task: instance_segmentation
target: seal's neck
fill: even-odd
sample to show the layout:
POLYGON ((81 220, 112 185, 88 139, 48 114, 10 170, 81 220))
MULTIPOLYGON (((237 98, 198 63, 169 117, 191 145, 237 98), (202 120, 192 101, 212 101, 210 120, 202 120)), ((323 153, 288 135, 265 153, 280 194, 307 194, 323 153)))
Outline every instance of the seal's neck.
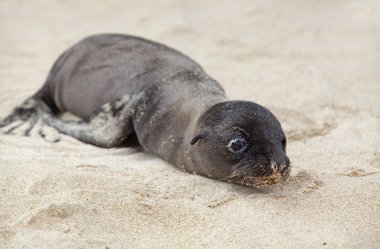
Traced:
POLYGON ((198 157, 194 154, 196 154, 194 146, 197 146, 191 144, 192 139, 197 136, 199 132, 199 124, 198 122, 200 118, 208 109, 216 104, 227 101, 229 100, 224 96, 219 96, 214 98, 209 99, 206 101, 202 102, 202 106, 197 106, 197 110, 193 112, 192 118, 184 132, 184 135, 178 151, 183 152, 179 155, 177 155, 175 163, 173 162, 176 166, 185 171, 192 173, 196 172, 201 173, 202 166, 202 162, 198 160, 197 161, 198 157))

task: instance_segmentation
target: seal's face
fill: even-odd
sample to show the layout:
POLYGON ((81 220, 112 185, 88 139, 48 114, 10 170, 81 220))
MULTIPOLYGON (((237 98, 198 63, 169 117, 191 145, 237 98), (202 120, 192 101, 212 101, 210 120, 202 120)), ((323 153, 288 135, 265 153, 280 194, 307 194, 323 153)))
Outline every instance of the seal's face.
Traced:
POLYGON ((279 122, 273 114, 267 109, 255 103, 246 101, 230 101, 217 104, 208 109, 199 119, 196 128, 196 135, 191 142, 192 146, 192 153, 198 160, 197 165, 200 165, 198 171, 211 178, 229 182, 257 187, 274 186, 286 180, 290 173, 290 162, 285 153, 286 149, 286 138, 279 122))

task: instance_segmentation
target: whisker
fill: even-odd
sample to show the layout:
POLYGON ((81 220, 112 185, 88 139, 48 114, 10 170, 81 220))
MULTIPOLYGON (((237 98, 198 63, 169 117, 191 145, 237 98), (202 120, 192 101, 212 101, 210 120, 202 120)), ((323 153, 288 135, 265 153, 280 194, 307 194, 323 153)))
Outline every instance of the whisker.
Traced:
POLYGON ((264 158, 258 158, 254 159, 250 157, 244 159, 233 165, 233 172, 229 175, 220 179, 220 180, 225 181, 232 180, 233 178, 242 177, 262 177, 266 175, 265 165, 269 162, 264 158))

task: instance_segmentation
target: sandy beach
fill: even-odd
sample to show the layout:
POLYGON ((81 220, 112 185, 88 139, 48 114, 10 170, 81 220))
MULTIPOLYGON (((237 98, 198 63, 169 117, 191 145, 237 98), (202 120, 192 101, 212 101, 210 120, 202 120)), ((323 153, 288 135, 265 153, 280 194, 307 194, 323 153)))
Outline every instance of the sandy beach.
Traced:
POLYGON ((288 137, 288 155, 292 162, 293 168, 289 181, 279 187, 262 190, 229 184, 182 172, 171 165, 141 150, 138 146, 104 149, 85 144, 64 135, 59 143, 51 143, 37 136, 0 135, 0 248, 380 248, 380 10, 380 2, 368 0, 358 1, 262 1, 170 0, 148 1, 144 0, 116 1, 1 0, 0 8, 0 119, 41 87, 54 61, 67 48, 84 37, 96 33, 122 33, 140 36, 164 43, 185 53, 201 64, 207 73, 219 81, 231 99, 250 100, 266 106, 279 118, 288 137))

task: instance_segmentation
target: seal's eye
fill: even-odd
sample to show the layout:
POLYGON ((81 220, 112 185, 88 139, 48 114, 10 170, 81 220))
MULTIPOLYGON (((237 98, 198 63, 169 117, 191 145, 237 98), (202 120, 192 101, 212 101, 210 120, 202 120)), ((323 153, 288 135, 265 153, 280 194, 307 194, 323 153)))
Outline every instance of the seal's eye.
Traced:
POLYGON ((227 146, 227 147, 230 152, 237 153, 243 152, 247 147, 246 141, 242 138, 238 138, 231 140, 227 146))

